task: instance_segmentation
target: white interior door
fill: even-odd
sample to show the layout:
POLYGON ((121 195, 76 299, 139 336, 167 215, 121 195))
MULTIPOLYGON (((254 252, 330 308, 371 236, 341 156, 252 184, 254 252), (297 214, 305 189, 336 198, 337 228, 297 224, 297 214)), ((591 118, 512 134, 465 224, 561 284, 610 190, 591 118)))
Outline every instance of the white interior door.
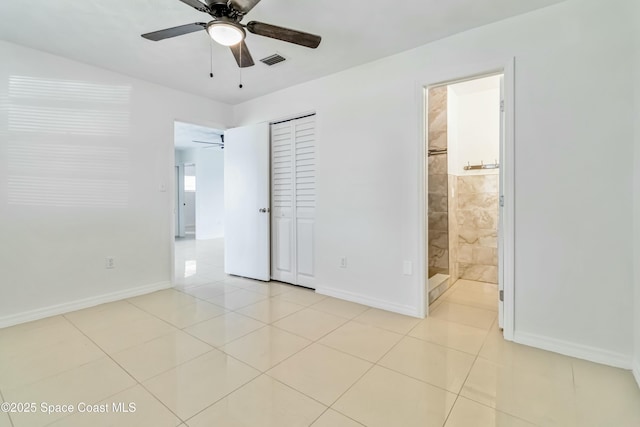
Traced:
POLYGON ((315 218, 317 189, 316 188, 317 147, 316 142, 315 115, 293 121, 294 146, 295 158, 295 202, 296 240, 295 248, 296 260, 296 284, 312 288, 316 288, 315 279, 315 218))
POLYGON ((180 210, 179 206, 180 202, 179 191, 179 167, 175 166, 174 170, 175 176, 175 192, 174 197, 175 195, 174 216, 174 236, 176 237, 180 236, 180 210))
POLYGON ((178 226, 177 235, 180 237, 185 237, 185 217, 184 212, 185 202, 184 179, 184 164, 182 164, 177 167, 178 174, 177 183, 177 198, 178 220, 178 226))
POLYGON ((269 125, 265 123, 244 127, 225 130, 224 169, 225 231, 225 273, 266 281, 270 281, 270 210, 269 125))
POLYGON ((499 198, 498 243, 498 278, 499 300, 498 305, 499 309, 498 318, 499 327, 503 329, 504 319, 504 245, 504 222, 503 218, 504 210, 504 166, 505 134, 505 115, 504 92, 504 76, 500 76, 500 126, 499 173, 499 198))
POLYGON ((315 125, 315 116, 310 116, 271 125, 272 162, 272 278, 284 282, 315 288, 315 219, 316 197, 316 167, 317 153, 315 125))

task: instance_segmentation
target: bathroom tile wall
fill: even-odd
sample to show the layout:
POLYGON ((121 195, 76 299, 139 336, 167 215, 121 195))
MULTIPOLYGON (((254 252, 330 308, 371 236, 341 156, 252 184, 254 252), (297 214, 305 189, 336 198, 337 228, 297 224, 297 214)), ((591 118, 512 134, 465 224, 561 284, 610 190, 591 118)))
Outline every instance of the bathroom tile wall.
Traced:
MULTIPOLYGON (((438 273, 449 274, 450 259, 449 246, 449 225, 450 221, 448 217, 449 205, 447 194, 449 185, 447 171, 447 154, 428 156, 428 253, 429 278, 438 273)), ((439 150, 447 148, 447 87, 434 88, 429 91, 428 132, 429 141, 428 146, 429 150, 439 150)))
POLYGON ((449 225, 448 232, 449 236, 448 240, 449 260, 449 266, 450 282, 452 286, 459 277, 458 259, 459 255, 459 231, 457 210, 458 200, 458 177, 450 174, 448 177, 448 189, 449 193, 448 198, 449 225))
MULTIPOLYGON (((429 149, 447 149, 448 140, 447 131, 447 101, 448 91, 446 86, 432 88, 429 90, 428 109, 428 127, 429 149)), ((445 174, 446 172, 446 162, 445 164, 445 174)))
POLYGON ((480 175, 458 176, 456 180, 457 184, 456 215, 458 244, 457 251, 457 266, 459 278, 493 283, 497 283, 497 266, 498 262, 497 247, 498 205, 498 174, 480 175))

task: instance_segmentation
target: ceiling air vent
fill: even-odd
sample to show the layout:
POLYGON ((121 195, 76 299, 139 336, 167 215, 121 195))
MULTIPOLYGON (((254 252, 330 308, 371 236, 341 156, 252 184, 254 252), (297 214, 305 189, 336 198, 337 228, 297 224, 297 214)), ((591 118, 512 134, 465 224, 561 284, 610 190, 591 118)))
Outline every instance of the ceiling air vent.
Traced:
POLYGON ((274 65, 282 62, 286 60, 287 59, 277 53, 272 55, 271 55, 260 60, 260 61, 269 66, 273 66, 274 65))

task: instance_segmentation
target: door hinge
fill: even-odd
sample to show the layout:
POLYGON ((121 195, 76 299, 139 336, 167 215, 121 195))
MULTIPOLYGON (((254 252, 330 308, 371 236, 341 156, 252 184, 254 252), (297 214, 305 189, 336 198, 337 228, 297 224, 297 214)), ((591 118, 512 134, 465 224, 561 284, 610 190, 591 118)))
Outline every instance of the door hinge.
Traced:
POLYGON ((505 111, 505 107, 504 100, 501 100, 500 103, 500 111, 503 112, 505 111))
POLYGON ((504 197, 502 194, 499 198, 499 203, 500 207, 504 207, 504 197))
POLYGON ((500 290, 499 293, 499 300, 502 302, 504 302, 504 290, 500 290))

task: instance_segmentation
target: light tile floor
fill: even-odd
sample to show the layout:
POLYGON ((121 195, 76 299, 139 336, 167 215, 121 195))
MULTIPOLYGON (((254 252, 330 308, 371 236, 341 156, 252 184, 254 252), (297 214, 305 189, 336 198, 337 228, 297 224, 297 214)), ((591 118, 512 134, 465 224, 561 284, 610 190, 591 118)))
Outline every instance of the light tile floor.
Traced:
POLYGON ((496 286, 461 279, 431 306, 431 317, 421 320, 326 297, 307 290, 279 283, 268 284, 224 275, 222 240, 203 241, 185 240, 176 242, 176 288, 0 330, 0 401, 37 404, 37 413, 0 413, 0 427, 45 426, 247 426, 380 427, 440 426, 452 427, 515 426, 585 426, 640 427, 640 391, 629 372, 555 354, 504 341, 496 323, 496 286), (58 405, 74 404, 72 413, 58 405), (43 414, 42 403, 53 413, 43 414))

